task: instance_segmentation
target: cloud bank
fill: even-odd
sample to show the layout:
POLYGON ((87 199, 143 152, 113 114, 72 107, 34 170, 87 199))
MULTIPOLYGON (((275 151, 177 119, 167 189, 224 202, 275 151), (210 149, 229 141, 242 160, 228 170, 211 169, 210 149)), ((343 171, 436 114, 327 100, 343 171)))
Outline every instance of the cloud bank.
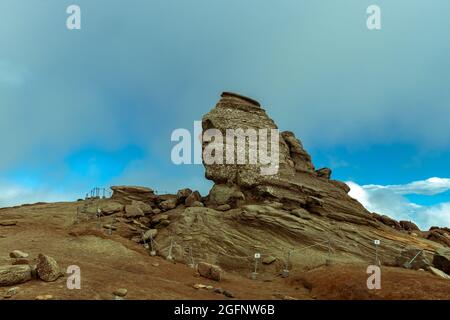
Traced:
POLYGON ((450 226, 450 202, 445 202, 432 205, 419 205, 407 199, 405 196, 413 194, 430 196, 440 194, 450 190, 450 179, 433 177, 422 181, 416 181, 402 185, 360 185, 351 181, 347 182, 351 189, 349 195, 361 202, 369 211, 385 214, 399 220, 410 220, 416 223, 422 229, 427 230, 432 226, 450 226))

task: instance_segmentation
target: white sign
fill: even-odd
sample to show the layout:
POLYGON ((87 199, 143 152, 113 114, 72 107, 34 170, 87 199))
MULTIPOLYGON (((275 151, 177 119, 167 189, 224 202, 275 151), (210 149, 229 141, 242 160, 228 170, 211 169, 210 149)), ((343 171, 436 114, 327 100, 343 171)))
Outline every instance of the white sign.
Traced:
POLYGON ((374 244, 376 245, 380 245, 380 240, 374 240, 374 244))
POLYGON ((261 254, 259 253, 255 253, 254 257, 256 258, 254 259, 260 259, 261 258, 261 254))

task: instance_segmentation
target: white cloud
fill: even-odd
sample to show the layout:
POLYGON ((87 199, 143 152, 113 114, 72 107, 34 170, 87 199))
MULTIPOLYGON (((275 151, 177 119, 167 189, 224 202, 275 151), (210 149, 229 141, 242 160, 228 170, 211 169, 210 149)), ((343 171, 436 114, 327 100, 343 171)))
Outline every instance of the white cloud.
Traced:
POLYGON ((407 184, 401 185, 388 185, 384 186, 380 185, 368 185, 364 186, 364 189, 369 190, 378 190, 382 189, 389 190, 397 194, 405 195, 408 194, 433 195, 441 193, 450 190, 450 179, 444 178, 433 177, 428 179, 419 181, 415 181, 407 184))
POLYGON ((75 201, 76 199, 80 197, 77 193, 52 190, 48 188, 42 186, 38 187, 30 187, 12 183, 7 181, 0 181, 0 207, 7 207, 17 205, 34 203, 41 202, 75 201))
POLYGON ((365 185, 361 186, 354 182, 347 182, 351 190, 348 194, 359 201, 370 211, 388 215, 398 220, 410 220, 416 223, 422 229, 428 229, 432 226, 443 226, 450 227, 450 202, 444 202, 439 204, 427 206, 419 205, 408 200, 404 195, 413 194, 425 195, 432 196, 450 190, 450 179, 433 177, 422 181, 416 181, 402 185, 365 185))

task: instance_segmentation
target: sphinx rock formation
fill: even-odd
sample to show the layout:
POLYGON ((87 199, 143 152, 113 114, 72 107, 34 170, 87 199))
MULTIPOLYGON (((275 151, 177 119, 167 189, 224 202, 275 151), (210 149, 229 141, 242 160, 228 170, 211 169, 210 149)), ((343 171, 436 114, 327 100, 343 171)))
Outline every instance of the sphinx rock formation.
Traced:
MULTIPOLYGON (((189 262, 192 258, 219 265, 226 270, 246 270, 255 252, 260 252, 273 263, 263 267, 279 271, 285 266, 287 251, 298 250, 319 243, 311 252, 290 256, 290 263, 305 267, 315 259, 323 263, 332 251, 334 260, 371 263, 374 259, 374 239, 380 239, 382 244, 378 250, 383 264, 396 265, 396 257, 411 244, 424 251, 424 255, 429 258, 440 244, 413 236, 410 231, 403 230, 401 224, 384 216, 368 212, 359 202, 348 195, 349 187, 343 182, 331 180, 331 168, 315 169, 310 156, 292 131, 279 132, 279 171, 273 175, 261 175, 260 164, 204 164, 206 170, 205 177, 215 182, 208 195, 203 198, 206 207, 191 207, 181 204, 165 213, 171 222, 167 227, 159 230, 157 240, 162 247, 158 253, 164 256, 169 253, 177 260, 189 262), (329 250, 324 243, 332 244, 329 250), (187 256, 187 247, 192 255, 187 256)), ((226 129, 277 129, 276 124, 266 113, 259 103, 254 100, 237 94, 224 92, 214 108, 202 118, 203 132, 212 129, 218 130, 226 137, 226 129)), ((203 149, 208 148, 212 140, 203 143, 203 149)), ((237 143, 233 140, 224 143, 237 143)))
MULTIPOLYGON (((343 220, 349 220, 367 225, 376 225, 375 218, 360 204, 348 195, 349 187, 342 182, 330 180, 331 169, 325 168, 316 171, 309 155, 304 149, 302 144, 292 132, 284 131, 279 134, 279 166, 278 173, 274 175, 262 175, 260 169, 261 164, 205 164, 206 172, 206 178, 214 181, 215 185, 212 189, 209 196, 210 204, 214 205, 215 199, 225 197, 222 195, 229 193, 232 205, 236 206, 231 195, 238 195, 242 193, 247 201, 261 202, 266 201, 274 201, 282 203, 284 208, 289 209, 302 208, 312 213, 323 216, 330 215, 336 219, 343 220)), ((257 101, 235 94, 225 92, 213 110, 204 116, 202 120, 203 130, 216 129, 226 136, 226 129, 277 129, 276 125, 257 101)), ((237 144, 235 140, 227 143, 237 144)), ((209 143, 205 143, 203 147, 207 147, 209 143)))
MULTIPOLYGON (((259 272, 280 272, 289 263, 297 268, 311 268, 331 259, 341 262, 359 262, 373 264, 375 257, 374 239, 382 241, 377 250, 382 265, 398 265, 398 256, 408 257, 410 252, 421 252, 425 261, 432 261, 434 252, 446 245, 448 240, 447 230, 437 228, 426 232, 419 231, 413 223, 406 221, 399 222, 384 215, 368 212, 359 202, 348 195, 350 189, 345 183, 331 179, 331 169, 325 168, 316 170, 309 155, 292 132, 287 131, 281 132, 277 131, 279 156, 278 171, 272 175, 261 174, 261 164, 212 163, 204 161, 206 178, 215 182, 207 196, 202 197, 199 192, 186 188, 176 194, 156 195, 151 189, 139 187, 113 187, 113 197, 102 201, 117 203, 112 207, 99 206, 105 213, 112 214, 117 219, 133 225, 133 228, 119 228, 117 232, 140 243, 149 241, 150 236, 156 240, 158 255, 189 264, 201 261, 220 266, 222 270, 247 273, 252 266, 254 253, 262 253, 262 263, 259 272), (139 213, 130 215, 131 209, 139 213)), ((210 128, 226 137, 226 129, 277 129, 275 122, 269 117, 259 103, 241 95, 225 92, 214 108, 202 118, 202 124, 205 134, 210 128)), ((248 153, 251 143, 239 146, 236 140, 225 140, 225 144, 235 144, 235 158, 238 153, 248 153)), ((207 150, 215 140, 203 142, 203 150, 207 150)), ((92 203, 95 213, 98 207, 96 203, 92 203)))

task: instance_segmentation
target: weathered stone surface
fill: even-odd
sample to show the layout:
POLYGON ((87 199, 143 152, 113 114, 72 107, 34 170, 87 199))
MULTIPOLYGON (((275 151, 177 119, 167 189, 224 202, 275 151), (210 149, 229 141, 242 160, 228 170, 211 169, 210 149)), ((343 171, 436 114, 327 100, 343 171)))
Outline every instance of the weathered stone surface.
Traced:
MULTIPOLYGON (((268 166, 263 164, 226 164, 205 164, 206 177, 215 182, 209 196, 209 201, 218 204, 225 204, 225 200, 217 199, 216 194, 220 195, 226 193, 215 191, 218 185, 232 186, 243 193, 246 201, 256 201, 264 199, 273 199, 284 204, 290 204, 287 208, 302 207, 313 213, 324 216, 328 212, 359 217, 363 219, 373 220, 369 212, 357 201, 347 195, 348 188, 340 184, 327 179, 320 179, 314 168, 311 158, 302 145, 292 132, 285 131, 279 134, 279 168, 277 173, 273 175, 262 175, 260 168, 268 166)), ((269 129, 276 129, 277 127, 273 120, 269 118, 264 109, 255 100, 231 93, 223 93, 221 99, 211 111, 202 118, 202 125, 204 130, 213 129, 219 130, 225 138, 227 129, 269 129)), ((250 148, 248 147, 237 152, 248 154, 250 148)), ((203 149, 208 148, 210 142, 203 142, 203 149)), ((225 143, 233 143, 237 147, 237 141, 225 141, 225 143)), ((329 170, 321 170, 320 174, 326 174, 329 170)))
POLYGON ((433 261, 433 265, 447 274, 450 274, 450 249, 449 249, 439 248, 441 249, 437 249, 435 255, 434 253, 433 261))
POLYGON ((379 215, 375 213, 372 213, 372 214, 375 218, 376 219, 382 223, 397 230, 401 230, 402 228, 399 222, 385 215, 379 215))
POLYGON ((158 233, 158 230, 156 229, 149 229, 143 234, 142 239, 144 241, 149 241, 151 239, 155 239, 158 233))
POLYGON ((430 260, 429 260, 421 249, 409 246, 403 250, 396 260, 397 266, 415 270, 428 268, 431 264, 430 260), (413 262, 409 262, 415 257, 416 257, 413 262))
POLYGON ((445 246, 450 247, 450 238, 449 233, 447 233, 444 229, 436 228, 435 229, 431 229, 426 237, 428 239, 442 244, 445 246))
POLYGON ((124 297, 127 295, 128 291, 127 289, 123 288, 118 288, 120 289, 116 289, 113 293, 115 296, 124 297))
POLYGON ((143 217, 144 215, 144 213, 140 207, 136 205, 126 205, 125 208, 126 217, 130 218, 139 217, 143 217))
POLYGON ((162 210, 165 211, 171 210, 175 208, 177 205, 177 200, 176 198, 172 198, 161 202, 159 205, 162 210))
POLYGON ((420 230, 417 225, 410 221, 399 221, 399 223, 402 229, 409 231, 416 231, 420 230))
POLYGON ((216 281, 220 281, 221 279, 222 274, 222 270, 219 266, 211 264, 204 262, 200 262, 198 265, 198 271, 200 275, 206 278, 211 279, 216 281))
POLYGON ((202 198, 199 192, 197 191, 193 191, 185 200, 185 206, 190 207, 195 202, 201 202, 202 198))
POLYGON ((144 187, 134 186, 114 186, 110 188, 114 191, 113 192, 111 199, 119 202, 123 204, 131 204, 133 200, 140 201, 147 203, 153 202, 157 197, 152 189, 144 187))
POLYGON ((15 220, 2 220, 4 221, 0 221, 0 226, 13 226, 17 225, 17 221, 15 220))
POLYGON ((31 267, 27 265, 14 265, 12 266, 0 266, 0 286, 9 286, 22 283, 28 281, 32 279, 31 267))
POLYGON ((306 209, 300 208, 298 208, 291 211, 292 216, 293 215, 306 220, 310 220, 311 218, 310 214, 306 209))
POLYGON ((241 192, 239 187, 235 185, 219 184, 215 184, 210 191, 208 198, 208 205, 223 205, 227 204, 232 207, 236 207, 238 201, 246 200, 244 194, 241 192))
POLYGON ((228 204, 225 204, 217 206, 216 210, 221 211, 227 211, 231 209, 231 206, 228 204))
POLYGON ((61 270, 58 264, 55 259, 49 256, 41 254, 38 255, 37 266, 37 273, 40 279, 47 282, 51 282, 55 281, 62 275, 61 270))
POLYGON ((137 207, 141 209, 144 214, 149 214, 153 213, 153 210, 150 204, 145 203, 141 201, 132 200, 132 205, 137 207))
POLYGON ((109 201, 102 203, 100 207, 101 212, 105 215, 110 215, 115 213, 120 212, 124 210, 124 205, 118 202, 114 201, 109 201))
POLYGON ((316 169, 317 176, 320 177, 324 178, 329 179, 331 178, 332 170, 329 168, 322 168, 317 170, 316 169))
POLYGON ((190 206, 191 207, 204 207, 204 204, 202 202, 198 201, 194 201, 190 206))
POLYGON ((183 188, 185 189, 180 189, 177 193, 177 204, 183 204, 188 196, 192 193, 192 190, 188 188, 183 188))
POLYGON ((273 256, 267 256, 262 259, 262 263, 267 265, 271 264, 277 260, 277 258, 273 256))
POLYGON ((30 255, 29 254, 19 250, 15 250, 13 251, 8 255, 12 258, 26 258, 30 255))
POLYGON ((444 272, 436 268, 430 266, 429 269, 430 272, 437 276, 447 280, 450 280, 450 276, 444 272))

